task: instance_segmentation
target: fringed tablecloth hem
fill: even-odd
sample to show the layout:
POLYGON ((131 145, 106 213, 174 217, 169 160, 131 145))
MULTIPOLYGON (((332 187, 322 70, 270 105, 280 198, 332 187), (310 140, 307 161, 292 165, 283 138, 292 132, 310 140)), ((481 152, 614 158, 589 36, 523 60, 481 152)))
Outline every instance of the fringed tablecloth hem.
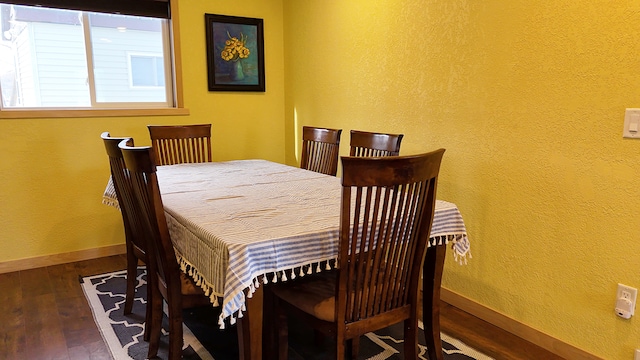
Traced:
POLYGON ((215 292, 213 289, 213 285, 207 282, 204 277, 200 275, 197 269, 180 255, 176 253, 177 258, 179 263, 180 269, 187 274, 192 277, 196 284, 198 286, 205 292, 205 296, 209 297, 211 303, 216 307, 220 305, 219 299, 223 297, 223 294, 215 292))
POLYGON ((247 296, 249 299, 259 286, 260 278, 262 278, 262 283, 266 284, 270 282, 275 284, 279 281, 286 281, 290 279, 292 280, 298 277, 303 277, 306 275, 310 275, 322 272, 323 270, 328 271, 337 268, 336 258, 325 261, 315 262, 304 265, 297 265, 287 269, 276 271, 268 271, 263 274, 258 275, 257 277, 253 279, 254 286, 249 288, 247 296), (269 280, 269 273, 271 273, 271 280, 269 280))
MULTIPOLYGON (((323 271, 328 271, 337 268, 337 258, 326 261, 316 262, 304 265, 299 265, 283 270, 268 270, 254 277, 248 285, 244 287, 245 291, 242 296, 248 298, 252 298, 254 294, 260 286, 260 284, 277 283, 295 279, 296 278, 319 273, 323 271)), ((229 325, 234 325, 238 319, 243 318, 243 312, 246 310, 244 298, 242 302, 243 306, 239 308, 231 304, 224 304, 223 310, 219 317, 218 323, 221 329, 225 329, 225 320, 229 320, 229 325), (227 312, 224 307, 231 305, 231 309, 227 312)))
POLYGON ((454 260, 461 265, 466 265, 469 259, 473 258, 472 257, 470 249, 470 243, 466 233, 464 234, 457 234, 449 235, 449 238, 452 242, 452 247, 454 251, 454 260))
POLYGON ((111 197, 105 196, 103 196, 102 200, 102 204, 114 207, 120 210, 120 207, 118 201, 111 197))

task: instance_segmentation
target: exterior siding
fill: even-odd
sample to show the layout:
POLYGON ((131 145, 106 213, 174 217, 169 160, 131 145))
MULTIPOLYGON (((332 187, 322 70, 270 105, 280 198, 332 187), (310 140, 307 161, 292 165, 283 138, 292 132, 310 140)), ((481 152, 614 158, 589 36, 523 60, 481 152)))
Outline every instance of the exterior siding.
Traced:
POLYGON ((30 23, 33 33, 33 42, 36 50, 35 59, 37 59, 37 82, 39 86, 39 94, 42 107, 79 107, 91 105, 87 75, 87 70, 83 31, 81 26, 74 25, 47 23, 30 23))
POLYGON ((131 87, 130 74, 129 54, 145 54, 162 56, 163 52, 162 35, 156 32, 133 30, 127 30, 123 32, 111 28, 93 27, 92 31, 97 100, 109 102, 152 102, 165 101, 166 95, 164 87, 131 87))
POLYGON ((34 60, 34 56, 32 56, 31 40, 31 33, 30 28, 26 27, 20 33, 16 41, 17 54, 18 62, 17 73, 19 98, 22 102, 23 106, 32 107, 41 105, 37 102, 36 90, 36 82, 34 78, 34 66, 31 60, 34 60))

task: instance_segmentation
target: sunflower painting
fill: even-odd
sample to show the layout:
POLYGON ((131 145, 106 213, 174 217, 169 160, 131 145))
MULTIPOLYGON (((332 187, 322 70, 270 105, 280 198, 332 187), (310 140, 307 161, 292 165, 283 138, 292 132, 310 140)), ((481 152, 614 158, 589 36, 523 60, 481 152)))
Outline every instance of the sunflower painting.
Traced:
POLYGON ((264 66, 263 33, 262 19, 244 18, 223 15, 205 14, 207 33, 207 54, 209 77, 209 91, 265 91, 264 80, 264 66))

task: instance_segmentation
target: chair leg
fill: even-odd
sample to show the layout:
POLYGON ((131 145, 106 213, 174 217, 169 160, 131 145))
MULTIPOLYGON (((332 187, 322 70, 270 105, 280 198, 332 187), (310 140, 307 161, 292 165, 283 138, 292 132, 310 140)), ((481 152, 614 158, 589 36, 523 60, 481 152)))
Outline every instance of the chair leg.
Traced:
POLYGON ((153 294, 149 280, 148 268, 147 271, 147 285, 146 283, 147 289, 146 301, 145 318, 145 323, 143 337, 144 341, 149 341, 150 337, 150 331, 152 320, 153 322, 152 315, 152 302, 153 294))
POLYGON ((148 358, 152 358, 156 357, 159 346, 162 326, 163 310, 162 308, 163 304, 163 300, 159 291, 151 282, 150 290, 152 291, 151 302, 146 305, 151 306, 151 322, 146 326, 149 326, 149 341, 148 358))
POLYGON ((126 287, 125 299, 124 308, 124 314, 127 315, 132 312, 132 307, 135 294, 135 290, 137 271, 137 260, 138 260, 133 252, 133 250, 128 247, 126 256, 127 260, 126 287))
POLYGON ((345 359, 346 345, 347 340, 346 342, 344 339, 339 339, 339 337, 336 341, 336 352, 335 356, 336 360, 343 360, 345 359))
POLYGON ((170 327, 169 332, 169 353, 168 360, 177 360, 182 358, 183 336, 183 328, 182 307, 179 301, 173 301, 168 305, 169 317, 169 323, 170 327))
POLYGON ((418 330, 417 322, 417 318, 412 319, 408 319, 404 321, 404 347, 405 359, 409 359, 413 360, 418 358, 418 335, 417 328, 418 330))
POLYGON ((350 347, 350 354, 352 359, 357 359, 359 351, 360 338, 359 336, 352 339, 348 340, 348 350, 350 347))
POLYGON ((424 331, 429 360, 443 360, 443 356, 440 329, 440 301, 442 270, 446 253, 446 246, 437 246, 428 248, 424 262, 423 269, 423 317, 424 331))

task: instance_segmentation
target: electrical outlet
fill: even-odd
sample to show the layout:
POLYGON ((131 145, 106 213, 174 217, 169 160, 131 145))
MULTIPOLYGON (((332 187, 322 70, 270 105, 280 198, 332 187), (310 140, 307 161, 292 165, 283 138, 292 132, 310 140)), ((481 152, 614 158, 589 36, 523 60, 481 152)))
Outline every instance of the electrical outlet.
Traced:
POLYGON ((637 289, 622 284, 618 284, 616 302, 615 311, 617 315, 623 318, 628 319, 634 314, 637 296, 637 289))
POLYGON ((640 349, 636 349, 635 352, 634 360, 640 360, 640 349))
POLYGON ((631 302, 635 304, 635 303, 637 296, 637 289, 632 287, 627 286, 623 284, 618 284, 617 298, 620 299, 620 298, 628 300, 631 302))

